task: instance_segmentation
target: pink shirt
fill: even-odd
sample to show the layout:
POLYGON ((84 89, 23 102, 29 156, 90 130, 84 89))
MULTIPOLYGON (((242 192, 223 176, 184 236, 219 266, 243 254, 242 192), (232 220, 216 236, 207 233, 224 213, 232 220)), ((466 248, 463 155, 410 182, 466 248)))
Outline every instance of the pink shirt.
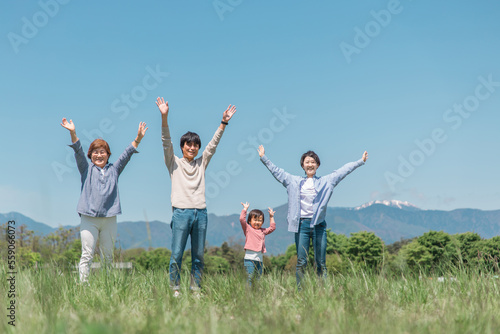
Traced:
POLYGON ((265 235, 272 233, 276 227, 273 219, 271 222, 270 227, 265 229, 263 228, 255 229, 250 225, 246 222, 246 217, 247 211, 243 209, 240 215, 240 220, 241 226, 246 237, 246 241, 245 244, 244 249, 259 252, 266 253, 265 242, 265 235))

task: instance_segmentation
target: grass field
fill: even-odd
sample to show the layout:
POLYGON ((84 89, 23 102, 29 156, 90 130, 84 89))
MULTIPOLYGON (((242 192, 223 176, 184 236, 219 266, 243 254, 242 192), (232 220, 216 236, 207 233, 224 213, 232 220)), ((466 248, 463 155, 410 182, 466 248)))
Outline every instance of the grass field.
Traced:
POLYGON ((0 328, 3 333, 255 333, 500 333, 500 280, 496 275, 461 271, 453 273, 454 279, 412 276, 388 277, 356 271, 346 276, 330 276, 324 282, 314 278, 309 280, 301 292, 297 292, 294 273, 281 272, 265 275, 251 291, 246 287, 243 273, 224 275, 205 276, 202 297, 197 297, 187 290, 188 277, 183 277, 183 290, 180 298, 174 298, 169 290, 167 272, 112 271, 108 273, 101 271, 92 276, 89 287, 76 284, 77 274, 59 272, 57 268, 38 270, 26 270, 16 273, 16 328, 8 324, 9 286, 6 268, 0 266, 0 289, 3 314, 0 328))

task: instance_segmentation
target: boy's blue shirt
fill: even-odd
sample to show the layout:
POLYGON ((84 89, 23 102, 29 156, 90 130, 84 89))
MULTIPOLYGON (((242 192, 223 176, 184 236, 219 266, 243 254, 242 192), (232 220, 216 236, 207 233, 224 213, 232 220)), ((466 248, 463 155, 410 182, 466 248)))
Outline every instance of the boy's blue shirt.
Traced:
MULTIPOLYGON (((314 176, 314 188, 318 192, 313 202, 313 209, 314 213, 312 219, 312 225, 316 225, 325 221, 327 205, 330 198, 336 185, 341 181, 349 174, 357 168, 365 164, 362 158, 357 161, 348 163, 331 173, 321 177, 314 176)), ((297 233, 299 229, 300 218, 300 190, 307 177, 293 175, 276 166, 264 155, 261 158, 262 163, 266 166, 278 182, 279 182, 287 189, 288 197, 288 211, 287 215, 288 227, 288 231, 297 233)))

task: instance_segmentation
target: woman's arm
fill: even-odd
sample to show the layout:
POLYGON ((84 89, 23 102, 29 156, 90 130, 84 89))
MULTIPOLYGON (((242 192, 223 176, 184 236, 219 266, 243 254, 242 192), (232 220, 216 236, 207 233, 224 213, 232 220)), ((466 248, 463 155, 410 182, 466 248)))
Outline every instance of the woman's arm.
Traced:
POLYGON ((275 178, 275 179, 286 187, 290 182, 291 176, 292 175, 288 173, 283 170, 284 169, 279 168, 272 163, 265 155, 265 151, 263 145, 259 145, 258 152, 262 162, 268 169, 275 178))
POLYGON ((131 143, 134 148, 137 149, 138 147, 138 146, 145 135, 145 134, 148 129, 148 127, 146 127, 146 123, 144 122, 140 122, 137 136, 136 137, 132 143, 131 143))
POLYGON ((72 143, 76 143, 79 139, 76 134, 76 131, 75 126, 72 120, 70 119, 69 123, 66 118, 63 118, 61 124, 63 127, 70 131, 70 135, 71 137, 72 143))
POLYGON ((357 161, 348 163, 343 166, 329 175, 330 179, 330 182, 335 186, 341 181, 348 175, 356 169, 361 166, 364 165, 368 157, 368 153, 365 151, 361 159, 357 161))
POLYGON ((129 145, 116 161, 113 165, 115 166, 119 176, 129 161, 133 153, 138 153, 137 149, 138 145, 144 136, 147 130, 146 123, 140 122, 136 139, 129 145))
POLYGON ((89 164, 81 146, 79 139, 76 134, 76 127, 71 119, 68 123, 67 118, 63 118, 61 124, 65 128, 70 131, 71 140, 73 145, 68 145, 75 151, 75 161, 76 159, 78 169, 81 175, 83 175, 87 172, 89 164))

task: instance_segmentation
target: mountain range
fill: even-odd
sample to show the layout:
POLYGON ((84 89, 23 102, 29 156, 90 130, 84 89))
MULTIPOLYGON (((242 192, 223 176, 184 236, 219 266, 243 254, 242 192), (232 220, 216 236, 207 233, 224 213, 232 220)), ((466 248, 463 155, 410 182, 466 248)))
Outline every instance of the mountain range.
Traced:
MULTIPOLYGON (((450 211, 430 210, 422 210, 407 202, 393 200, 391 201, 373 201, 354 208, 328 207, 326 217, 327 226, 335 233, 349 235, 354 232, 363 231, 373 232, 387 244, 406 238, 411 238, 432 230, 443 231, 451 234, 462 233, 470 231, 478 233, 481 237, 487 239, 500 234, 500 210, 486 211, 475 209, 458 209, 450 211)), ((124 249, 140 247, 163 247, 170 248, 171 242, 171 233, 170 224, 159 221, 149 221, 150 239, 148 235, 147 224, 143 221, 126 221, 118 223, 118 246, 124 249)), ((210 213, 208 218, 209 224, 207 235, 207 244, 211 246, 220 246, 223 242, 244 244, 244 236, 239 221, 239 212, 225 216, 218 216, 210 213)), ((269 254, 275 255, 284 253, 287 247, 294 243, 294 234, 289 232, 286 224, 287 204, 275 208, 276 231, 266 237, 266 247, 269 254)), ((25 224, 30 229, 41 235, 45 235, 58 229, 36 221, 17 212, 12 212, 5 214, 0 214, 0 223, 4 224, 9 220, 16 220, 16 227, 25 224)), ((262 210, 266 213, 264 227, 270 225, 266 210, 262 210)), ((63 226, 68 229, 76 226, 63 226)))

